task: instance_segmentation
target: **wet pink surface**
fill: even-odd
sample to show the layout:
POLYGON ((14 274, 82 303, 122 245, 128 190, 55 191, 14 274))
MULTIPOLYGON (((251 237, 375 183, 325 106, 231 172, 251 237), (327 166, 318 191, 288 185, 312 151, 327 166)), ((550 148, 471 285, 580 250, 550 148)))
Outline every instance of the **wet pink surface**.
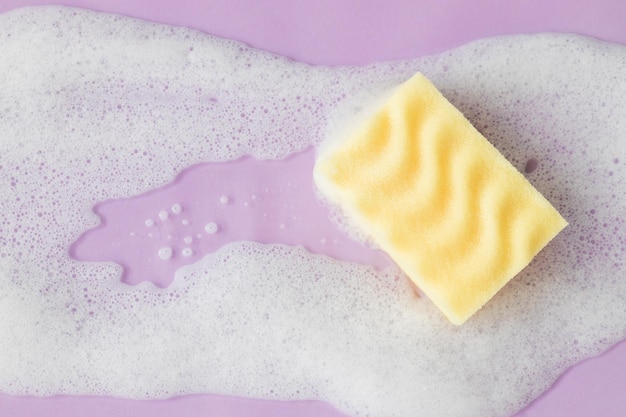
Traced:
POLYGON ((84 396, 59 396, 50 398, 22 397, 0 395, 0 417, 90 417, 94 416, 121 417, 175 417, 198 416, 240 417, 247 416, 296 417, 300 416, 331 417, 348 417, 329 405, 318 401, 263 401, 217 395, 190 395, 174 398, 164 401, 140 401, 106 397, 84 396))
POLYGON ((315 150, 311 148, 280 161, 262 161, 247 157, 233 162, 200 164, 182 171, 173 183, 139 196, 98 203, 93 210, 102 219, 99 226, 82 234, 69 250, 73 258, 84 261, 114 261, 124 268, 122 281, 132 285, 148 280, 160 287, 167 287, 174 279, 175 271, 185 265, 195 262, 230 242, 243 240, 303 246, 311 252, 382 268, 391 263, 382 252, 371 250, 342 233, 331 223, 329 210, 316 200, 312 174, 315 150), (164 259, 158 256, 163 249, 172 255, 164 259))
MULTIPOLYGON (((313 64, 357 64, 385 60, 415 57, 441 51, 481 37, 501 34, 554 31, 579 33, 626 44, 626 3, 620 0, 546 1, 539 0, 509 1, 478 0, 471 2, 460 0, 397 0, 386 2, 383 8, 380 2, 352 0, 340 2, 329 0, 310 2, 295 2, 287 0, 272 0, 261 2, 234 0, 228 2, 183 0, 141 0, 130 2, 123 0, 72 0, 61 2, 38 0, 0 0, 0 12, 24 5, 51 4, 64 4, 123 14, 155 21, 192 27, 216 35, 241 40, 253 46, 313 64)), ((279 416, 343 416, 330 407, 319 403, 295 402, 288 403, 231 398, 208 394, 187 396, 163 401, 134 401, 110 398, 86 397, 57 397, 44 399, 0 394, 0 416, 238 416, 262 417, 279 416)), ((622 342, 603 355, 583 362, 566 372, 553 387, 524 410, 515 417, 563 416, 578 417, 593 415, 603 417, 624 415, 626 408, 626 343, 622 342)))

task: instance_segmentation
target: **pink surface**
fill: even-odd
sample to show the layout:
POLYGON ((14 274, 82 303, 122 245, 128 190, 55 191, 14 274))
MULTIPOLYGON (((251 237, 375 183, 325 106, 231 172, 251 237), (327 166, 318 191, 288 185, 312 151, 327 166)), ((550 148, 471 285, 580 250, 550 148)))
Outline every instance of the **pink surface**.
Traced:
POLYGON ((173 281, 176 270, 187 264, 194 263, 228 243, 241 240, 302 246, 311 252, 382 268, 392 263, 383 252, 371 250, 340 232, 332 223, 329 210, 316 200, 312 174, 316 150, 310 148, 280 161, 261 161, 248 157, 227 163, 203 163, 184 170, 172 183, 139 196, 99 203, 93 209, 101 218, 101 225, 83 233, 69 251, 74 259, 85 261, 112 261, 124 266, 122 281, 129 284, 150 281, 161 287, 166 287, 173 281), (168 259, 162 259, 157 255, 162 248, 168 248, 173 252, 168 259))
MULTIPOLYGON (((375 3, 354 0, 341 2, 336 1, 296 2, 285 0, 250 2, 241 0, 225 2, 207 1, 202 3, 191 0, 178 1, 72 0, 64 4, 123 14, 160 22, 188 26, 216 35, 241 40, 253 46, 313 64, 355 64, 392 59, 413 57, 441 51, 480 37, 509 33, 555 31, 579 33, 626 44, 626 4, 620 0, 578 1, 574 4, 567 1, 514 1, 412 0, 385 2, 384 8, 375 3)), ((285 403, 231 398, 213 395, 194 395, 163 401, 135 401, 107 398, 81 397, 60 397, 45 399, 0 395, 0 416, 171 416, 240 416, 263 417, 287 415, 310 416, 342 416, 330 407, 319 403, 285 403)), ((626 343, 623 342, 601 356, 579 364, 564 374, 551 389, 520 413, 516 417, 563 416, 622 416, 626 407, 626 343)), ((6 0, 0 4, 0 12, 24 5, 60 4, 52 1, 6 0)))

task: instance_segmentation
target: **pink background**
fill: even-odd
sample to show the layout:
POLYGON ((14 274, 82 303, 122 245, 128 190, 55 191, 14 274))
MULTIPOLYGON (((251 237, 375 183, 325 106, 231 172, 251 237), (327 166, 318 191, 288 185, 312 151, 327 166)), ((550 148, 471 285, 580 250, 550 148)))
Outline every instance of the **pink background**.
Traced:
MULTIPOLYGON (((63 2, 40 0, 0 0, 0 12, 27 5, 50 4, 63 4, 122 14, 154 21, 196 28, 211 34, 239 40, 255 47, 314 64, 338 65, 343 64, 361 64, 376 61, 414 57, 439 52, 481 37, 503 34, 553 31, 579 33, 626 44, 626 3, 621 0, 581 0, 577 1, 505 0, 430 0, 358 1, 320 0, 307 2, 290 0, 255 1, 233 0, 228 1, 154 0, 71 0, 63 2)), ((193 395, 162 401, 134 401, 110 398, 78 397, 30 398, 0 394, 0 416, 151 416, 221 416, 277 417, 282 416, 323 417, 343 416, 327 404, 316 402, 298 402, 286 403, 232 398, 214 395, 193 395)), ((551 389, 515 417, 563 416, 574 417, 590 416, 612 417, 626 414, 626 342, 622 342, 601 356, 585 361, 566 372, 551 389)))

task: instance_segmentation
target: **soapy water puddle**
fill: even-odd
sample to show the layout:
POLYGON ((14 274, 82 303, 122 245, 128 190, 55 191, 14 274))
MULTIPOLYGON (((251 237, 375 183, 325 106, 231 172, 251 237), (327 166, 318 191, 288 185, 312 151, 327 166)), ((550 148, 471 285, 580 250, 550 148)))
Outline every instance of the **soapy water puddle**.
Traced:
POLYGON ((108 201, 96 205, 94 211, 101 219, 100 225, 85 232, 70 248, 70 254, 75 259, 85 261, 115 262, 123 267, 122 281, 133 285, 148 280, 160 287, 168 286, 174 279, 176 270, 199 260, 230 242, 243 241, 301 246, 311 252, 383 269, 391 264, 387 256, 356 241, 339 230, 332 220, 330 210, 317 201, 312 176, 315 150, 311 148, 282 160, 261 160, 245 157, 233 162, 199 164, 183 171, 173 183, 135 197, 108 201))

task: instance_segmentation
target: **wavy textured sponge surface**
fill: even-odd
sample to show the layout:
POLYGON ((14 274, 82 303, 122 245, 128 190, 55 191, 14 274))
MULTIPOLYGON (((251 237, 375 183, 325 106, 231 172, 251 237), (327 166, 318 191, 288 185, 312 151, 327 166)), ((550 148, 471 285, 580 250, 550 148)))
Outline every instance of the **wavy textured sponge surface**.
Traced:
POLYGON ((315 181, 321 192, 334 203, 338 204, 355 225, 370 235, 379 246, 390 255, 409 277, 454 324, 461 324, 484 305, 489 299, 530 262, 535 255, 568 224, 555 208, 506 160, 436 88, 426 77, 419 73, 398 87, 381 109, 345 137, 330 145, 320 153, 314 171, 315 181))

